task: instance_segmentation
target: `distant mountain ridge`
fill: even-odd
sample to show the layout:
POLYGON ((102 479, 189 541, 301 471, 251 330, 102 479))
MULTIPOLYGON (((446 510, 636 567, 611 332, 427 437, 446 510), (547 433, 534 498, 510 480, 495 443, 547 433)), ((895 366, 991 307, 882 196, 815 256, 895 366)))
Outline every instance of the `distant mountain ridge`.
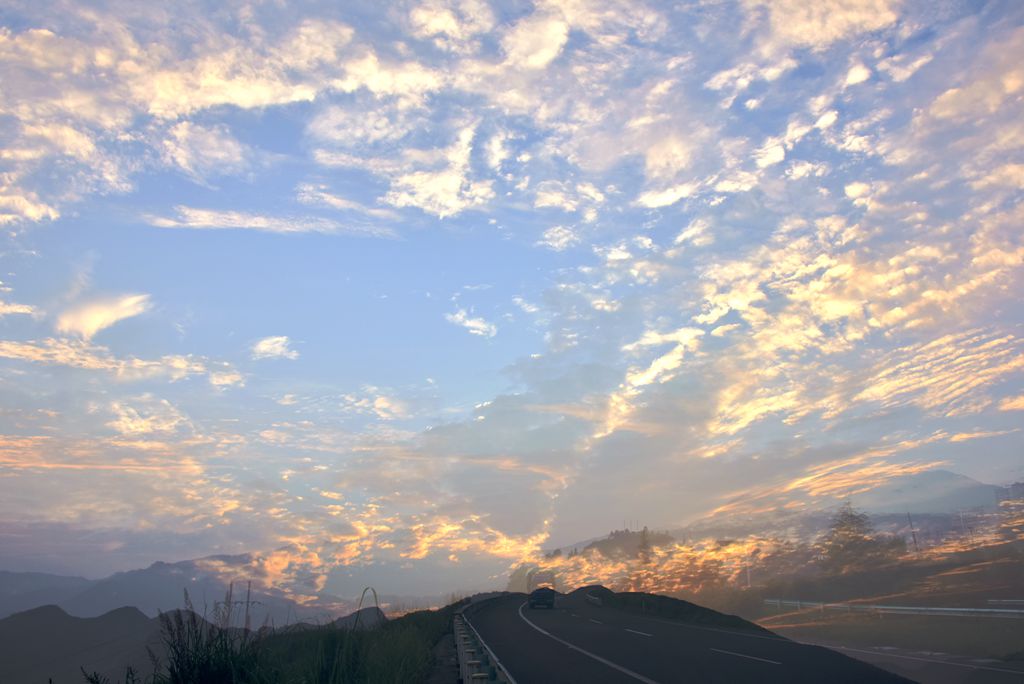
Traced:
POLYGON ((939 514, 979 508, 994 509, 1004 488, 994 485, 985 484, 966 476, 944 470, 938 469, 896 477, 868 491, 850 497, 856 506, 874 514, 893 513, 932 513, 939 514))
POLYGON ((20 573, 0 570, 0 618, 14 613, 49 604, 58 604, 79 594, 93 585, 96 581, 78 577, 68 577, 44 573, 30 572, 20 573))
MULTIPOLYGON (((220 556, 172 563, 156 562, 147 568, 116 573, 104 579, 93 580, 40 573, 0 572, 0 618, 49 603, 58 606, 72 616, 86 618, 97 617, 124 606, 132 606, 151 618, 161 613, 183 608, 186 590, 197 612, 211 612, 216 604, 224 599, 230 583, 223 576, 206 568, 213 560, 220 566, 238 566, 242 578, 250 556, 220 556)), ((278 592, 262 590, 254 582, 251 596, 254 625, 267 621, 278 626, 303 620, 324 623, 350 611, 354 607, 337 597, 321 594, 317 602, 301 604, 278 592)), ((245 582, 234 582, 234 601, 244 600, 247 587, 245 582)))
POLYGON ((749 507, 742 501, 731 510, 700 519, 688 525, 687 529, 706 527, 749 526, 751 532, 756 532, 759 526, 769 525, 776 528, 785 520, 797 526, 813 525, 816 519, 828 519, 835 508, 848 500, 856 508, 874 516, 893 514, 954 514, 964 510, 981 509, 991 511, 997 509, 999 498, 1007 489, 996 485, 985 484, 966 476, 939 469, 890 478, 883 483, 862 491, 832 495, 795 497, 791 493, 779 498, 773 510, 768 510, 773 501, 771 497, 758 497, 749 507), (803 507, 792 507, 793 502, 803 503, 803 507))
MULTIPOLYGON (((166 652, 159 618, 149 617, 135 607, 121 607, 95 617, 73 617, 57 605, 44 605, 0 619, 0 683, 11 683, 52 681, 58 684, 83 681, 80 667, 90 673, 96 672, 112 681, 123 681, 126 666, 131 666, 143 680, 154 670, 150 652, 161 660, 166 652)), ((328 622, 318 624, 298 623, 280 629, 286 630, 343 629, 371 629, 388 621, 385 615, 376 605, 328 622)))
MULTIPOLYGON (((983 483, 966 476, 945 470, 937 469, 892 478, 884 483, 853 495, 825 496, 804 499, 804 508, 790 508, 785 505, 793 499, 780 499, 773 510, 762 510, 770 505, 770 500, 758 499, 753 509, 742 505, 732 510, 706 516, 681 527, 669 528, 668 533, 675 541, 684 542, 710 538, 739 538, 758 534, 810 539, 828 528, 835 509, 846 500, 880 521, 906 515, 950 516, 962 511, 978 510, 991 511, 996 509, 1000 498, 1006 495, 1008 488, 983 483)), ((607 537, 597 537, 547 550, 548 555, 592 548, 603 549, 612 543, 614 534, 607 537)))

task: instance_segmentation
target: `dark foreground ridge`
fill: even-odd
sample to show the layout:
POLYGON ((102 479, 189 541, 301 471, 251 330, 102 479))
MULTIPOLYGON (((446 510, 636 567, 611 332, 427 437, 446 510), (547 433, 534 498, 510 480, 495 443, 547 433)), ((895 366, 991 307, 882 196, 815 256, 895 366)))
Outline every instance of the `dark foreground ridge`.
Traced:
POLYGON ((211 684, 344 684, 351 682, 425 682, 434 670, 435 646, 451 633, 452 616, 457 604, 440 609, 420 611, 389 620, 376 606, 320 625, 301 623, 275 629, 268 627, 247 630, 237 627, 220 628, 191 610, 176 610, 153 619, 134 608, 120 608, 97 617, 73 617, 57 606, 43 606, 0 619, 0 684, 86 684, 86 674, 97 674, 88 681, 128 684, 206 683, 211 684), (135 675, 128 677, 129 666, 135 675))
POLYGON ((819 682, 860 684, 905 682, 910 681, 823 647, 803 645, 780 636, 740 618, 667 597, 640 593, 615 593, 603 587, 588 587, 557 597, 554 610, 528 609, 525 594, 507 594, 469 606, 464 614, 517 684, 597 682, 641 682, 665 684, 672 682, 819 682))

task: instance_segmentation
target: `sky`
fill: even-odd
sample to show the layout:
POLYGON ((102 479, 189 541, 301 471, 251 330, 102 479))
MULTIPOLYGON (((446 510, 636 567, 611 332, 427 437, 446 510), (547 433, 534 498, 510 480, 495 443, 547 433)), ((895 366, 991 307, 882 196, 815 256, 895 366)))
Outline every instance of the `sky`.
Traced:
POLYGON ((1017 2, 730 0, 670 3, 607 0, 364 2, 7 2, 0 17, 0 567, 90 576, 212 554, 253 553, 270 582, 352 594, 367 581, 392 594, 499 586, 507 569, 547 548, 605 534, 630 519, 663 530, 721 511, 816 510, 898 477, 941 468, 994 484, 1024 479, 1024 309, 1020 295, 1024 257, 1024 8, 1017 2))

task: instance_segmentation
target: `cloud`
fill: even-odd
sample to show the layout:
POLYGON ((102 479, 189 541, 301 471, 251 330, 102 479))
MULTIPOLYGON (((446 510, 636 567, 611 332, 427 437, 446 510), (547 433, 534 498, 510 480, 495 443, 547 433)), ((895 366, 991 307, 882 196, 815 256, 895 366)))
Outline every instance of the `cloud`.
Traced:
POLYGON ((465 210, 482 206, 495 197, 491 180, 472 180, 470 163, 476 126, 466 126, 459 131, 456 141, 449 147, 439 152, 440 168, 400 173, 392 177, 392 186, 384 200, 396 207, 417 207, 440 218, 457 215, 465 210))
POLYGON ((129 403, 124 401, 115 401, 110 403, 110 410, 116 417, 106 425, 122 435, 133 437, 145 436, 157 433, 174 433, 185 427, 192 428, 188 418, 167 400, 158 399, 149 393, 136 398, 129 403))
POLYGON ((474 161, 475 140, 479 123, 475 121, 452 121, 454 140, 446 147, 420 148, 396 144, 417 127, 424 124, 413 110, 392 101, 383 106, 378 101, 370 101, 362 108, 331 108, 319 115, 310 127, 310 132, 325 145, 313 153, 318 162, 327 166, 360 168, 387 180, 390 189, 380 200, 395 207, 414 207, 439 218, 451 217, 487 205, 495 196, 493 179, 481 177, 474 161))
POLYGON ((638 340, 622 347, 625 352, 636 352, 651 346, 673 345, 670 351, 658 357, 646 368, 635 369, 626 374, 626 384, 634 388, 657 382, 663 383, 672 378, 682 363, 686 353, 694 351, 698 347, 700 338, 705 334, 704 329, 685 327, 669 333, 660 333, 649 330, 638 340))
POLYGON ((674 239, 673 244, 677 246, 687 244, 691 244, 697 247, 703 247, 714 243, 714 236, 712 232, 710 223, 705 219, 698 218, 690 222, 674 239))
POLYGON ((206 127, 187 121, 182 121, 171 127, 166 138, 163 142, 163 150, 166 160, 180 168, 194 178, 202 180, 211 175, 236 174, 246 169, 250 163, 251 151, 237 140, 224 125, 206 127))
POLYGON ((996 430, 978 431, 952 434, 948 440, 953 443, 1000 436, 1017 433, 1021 430, 1019 428, 1008 430, 996 430))
POLYGON ((495 19, 489 5, 479 0, 459 0, 452 2, 430 0, 413 7, 409 14, 409 22, 414 36, 421 39, 429 39, 438 48, 458 53, 467 53, 475 50, 477 37, 493 28, 495 19))
POLYGON ((1003 411, 1024 410, 1024 395, 1020 395, 1015 397, 1006 397, 999 402, 999 409, 1003 411))
POLYGON ((634 354, 644 351, 648 347, 669 347, 668 351, 654 358, 649 364, 629 367, 620 386, 608 396, 606 417, 595 433, 595 438, 604 438, 623 428, 643 432, 643 428, 630 420, 637 411, 638 400, 647 386, 654 384, 663 384, 675 378, 687 355, 697 351, 704 331, 698 328, 685 327, 666 333, 660 333, 654 330, 646 330, 641 338, 622 347, 622 351, 634 354))
POLYGON ((711 330, 711 335, 714 337, 724 337, 733 331, 741 328, 743 326, 733 323, 735 324, 728 324, 717 326, 711 330))
POLYGON ((322 108, 306 126, 307 133, 319 143, 358 153, 399 142, 413 130, 419 122, 417 111, 397 106, 382 106, 371 100, 363 107, 333 105, 322 108))
POLYGON ((515 296, 512 300, 515 305, 525 313, 530 314, 537 313, 540 309, 539 307, 531 303, 520 296, 515 296))
MULTIPOLYGON (((319 391, 306 384, 231 392, 231 413, 217 390, 196 394, 189 378, 214 388, 241 387, 247 379, 233 366, 194 354, 117 355, 80 332, 63 339, 15 340, 36 321, 9 316, 0 350, 11 377, 34 390, 0 412, 20 433, 38 426, 45 439, 6 441, 0 456, 18 475, 0 479, 0 508, 16 517, 31 509, 54 519, 203 531, 210 552, 247 546, 275 550, 242 566, 270 581, 319 583, 335 565, 408 562, 416 582, 461 583, 457 568, 483 558, 475 577, 491 577, 560 535, 590 536, 631 509, 660 525, 680 524, 742 491, 760 508, 779 502, 811 506, 938 465, 931 457, 908 461, 900 452, 939 443, 952 464, 983 477, 1000 454, 978 460, 975 439, 999 433, 1021 404, 1016 294, 1021 287, 1020 35, 1011 15, 958 4, 939 19, 911 3, 869 1, 705 3, 696 10, 664 4, 540 2, 505 15, 476 0, 424 0, 347 24, 259 4, 191 17, 186 33, 172 10, 55 14, 44 4, 20 4, 0 42, 5 80, 0 222, 9 227, 90 215, 139 182, 156 227, 392 236, 400 217, 411 246, 472 236, 482 258, 508 259, 510 268, 494 270, 495 298, 519 308, 502 311, 509 339, 515 390, 485 402, 446 387, 443 400, 372 384, 319 391), (533 243, 560 252, 551 271, 533 273, 516 249, 533 243), (181 195, 173 170, 224 185, 214 207, 207 186, 181 195), (91 409, 41 412, 69 384, 91 409), (168 397, 109 395, 128 382, 163 384, 168 397), (887 442, 894 420, 908 435, 887 442)), ((455 303, 445 319, 477 336, 495 336, 496 325, 455 303)), ((59 231, 41 231, 32 241, 46 265, 59 231)), ((319 240, 275 241, 275 246, 299 251, 319 240)), ((0 313, 32 313, 37 308, 7 303, 0 313)), ((270 344, 285 359, 293 344, 270 344)), ((199 311, 190 325, 210 324, 199 311)))
POLYGON ((967 118, 993 114, 1001 108, 1006 100, 1018 96, 1024 87, 1024 68, 1020 64, 1020 42, 1024 37, 1024 28, 1018 26, 1007 36, 1001 36, 999 40, 989 42, 978 55, 974 78, 961 85, 947 89, 934 100, 929 109, 929 114, 938 119, 962 120, 967 118))
POLYGON ((140 295, 124 295, 117 297, 98 299, 76 305, 62 312, 58 318, 56 325, 58 332, 78 335, 85 340, 89 340, 100 331, 112 326, 118 322, 147 312, 153 307, 149 295, 140 295))
POLYGON ((572 184, 554 180, 547 180, 538 184, 533 207, 538 208, 556 208, 569 213, 573 213, 582 209, 583 219, 588 222, 594 222, 597 217, 597 208, 606 201, 606 196, 592 183, 580 183, 572 184))
POLYGON ((300 184, 297 190, 297 196, 300 202, 307 204, 323 206, 342 211, 364 214, 376 219, 393 221, 398 219, 398 214, 392 210, 367 206, 363 204, 329 192, 325 185, 300 184))
POLYGON ((641 194, 636 201, 638 205, 650 208, 658 208, 672 205, 682 199, 693 196, 700 186, 696 183, 685 183, 662 190, 654 191, 648 191, 641 194))
POLYGON ((485 337, 494 337, 497 333, 497 328, 494 324, 490 323, 481 317, 473 317, 464 309, 459 308, 454 314, 446 314, 445 319, 451 323, 458 325, 466 329, 470 334, 485 337))
POLYGON ((108 373, 115 379, 129 382, 160 378, 165 378, 173 382, 195 375, 207 375, 211 383, 216 386, 244 385, 244 378, 225 363, 218 363, 189 355, 166 355, 156 359, 142 359, 135 357, 118 358, 112 354, 108 348, 91 344, 84 340, 76 340, 48 338, 40 341, 20 341, 0 340, 0 357, 48 365, 64 366, 89 371, 99 371, 108 373))
POLYGON ((791 163, 786 171, 786 176, 794 180, 798 180, 807 177, 820 177, 828 174, 828 166, 821 163, 816 164, 803 160, 791 163))
POLYGON ((361 395, 346 394, 342 396, 343 411, 371 415, 385 421, 408 418, 410 414, 410 407, 406 402, 372 385, 363 386, 361 395))
POLYGON ((220 108, 257 109, 315 100, 321 93, 366 93, 415 103, 440 86, 442 77, 420 64, 382 60, 369 46, 353 46, 354 29, 340 22, 309 17, 289 25, 257 28, 253 17, 235 17, 221 25, 221 17, 193 16, 193 30, 185 40, 171 40, 165 30, 176 20, 171 13, 158 13, 142 25, 130 25, 132 17, 96 14, 94 21, 68 19, 58 31, 30 27, 35 23, 51 23, 27 9, 28 29, 6 32, 0 40, 0 54, 17 99, 8 98, 0 111, 14 120, 22 133, 3 156, 18 167, 0 186, 0 223, 58 219, 58 204, 80 199, 90 192, 126 192, 132 189, 132 177, 151 166, 142 160, 151 153, 198 179, 208 175, 244 172, 252 154, 223 123, 199 123, 200 113, 220 108), (31 172, 44 162, 59 165, 61 182, 51 185, 40 182, 31 172))
POLYGON ((563 19, 553 14, 548 15, 538 12, 519 21, 502 39, 502 46, 506 53, 507 63, 515 67, 529 69, 544 69, 560 54, 568 39, 569 26, 563 19))
POLYGON ((55 220, 60 217, 60 213, 56 208, 41 201, 36 193, 25 190, 19 190, 0 184, 0 225, 9 225, 24 220, 34 221, 55 220))
POLYGON ((169 119, 202 109, 223 105, 252 108, 312 100, 319 91, 329 88, 339 76, 345 73, 343 51, 352 38, 353 30, 344 24, 328 21, 306 20, 275 43, 260 41, 250 43, 231 37, 217 50, 161 68, 132 84, 131 93, 155 116, 169 119))
POLYGON ((846 87, 856 85, 864 82, 871 78, 872 74, 871 70, 862 64, 858 63, 852 65, 847 73, 844 84, 846 87))
POLYGON ((178 217, 174 218, 147 216, 147 220, 151 225, 162 228, 196 229, 201 230, 227 230, 232 229, 285 234, 312 233, 334 233, 380 237, 390 237, 394 234, 389 228, 349 224, 345 225, 333 220, 319 217, 299 216, 279 216, 258 214, 227 210, 200 209, 179 205, 175 207, 178 217))
POLYGON ((28 305, 10 302, 5 302, 0 299, 0 318, 8 315, 17 314, 36 315, 37 311, 35 307, 28 305))
POLYGON ((541 238, 535 244, 539 246, 543 246, 555 251, 564 251, 575 245, 580 244, 580 238, 571 228, 559 225, 546 229, 541 238))
POLYGON ((751 11, 765 11, 768 16, 768 38, 771 43, 786 46, 803 46, 819 49, 825 48, 837 41, 866 32, 878 30, 894 24, 898 18, 897 10, 899 4, 890 0, 823 0, 812 5, 796 0, 745 0, 744 4, 751 11))
POLYGON ((502 163, 510 157, 511 153, 506 143, 510 140, 507 132, 501 131, 489 138, 485 148, 487 162, 489 167, 495 171, 500 170, 502 163))
POLYGON ((902 347, 890 352, 866 381, 864 388, 855 398, 861 401, 877 402, 886 407, 912 404, 947 417, 977 413, 993 402, 984 392, 997 383, 1024 370, 1024 357, 1019 340, 1011 335, 982 330, 972 330, 943 336, 930 341, 902 347))
POLYGON ((871 186, 865 182, 857 181, 847 184, 844 188, 845 195, 849 198, 855 200, 868 196, 871 190, 871 186))
POLYGON ((975 188, 1004 187, 1015 189, 1024 189, 1024 164, 1005 164, 989 171, 976 180, 972 181, 971 185, 975 188))
POLYGON ((299 355, 298 351, 290 348, 290 340, 288 336, 271 336, 259 340, 252 345, 251 350, 251 358, 255 360, 274 358, 297 359, 299 355))
POLYGON ((755 162, 758 168, 765 168, 780 163, 785 160, 785 147, 782 140, 778 138, 769 138, 759 149, 754 152, 755 162))

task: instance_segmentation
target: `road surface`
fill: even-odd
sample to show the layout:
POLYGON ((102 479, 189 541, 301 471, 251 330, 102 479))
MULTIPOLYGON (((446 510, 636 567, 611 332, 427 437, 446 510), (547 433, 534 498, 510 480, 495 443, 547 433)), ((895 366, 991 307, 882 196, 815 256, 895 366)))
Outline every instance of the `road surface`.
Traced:
POLYGON ((697 626, 676 621, 632 614, 588 603, 580 595, 558 597, 555 610, 527 609, 524 594, 511 594, 479 603, 466 610, 466 617, 518 684, 592 682, 666 684, 673 682, 815 682, 863 684, 905 682, 910 681, 825 648, 803 644, 761 633, 747 633, 697 626))

